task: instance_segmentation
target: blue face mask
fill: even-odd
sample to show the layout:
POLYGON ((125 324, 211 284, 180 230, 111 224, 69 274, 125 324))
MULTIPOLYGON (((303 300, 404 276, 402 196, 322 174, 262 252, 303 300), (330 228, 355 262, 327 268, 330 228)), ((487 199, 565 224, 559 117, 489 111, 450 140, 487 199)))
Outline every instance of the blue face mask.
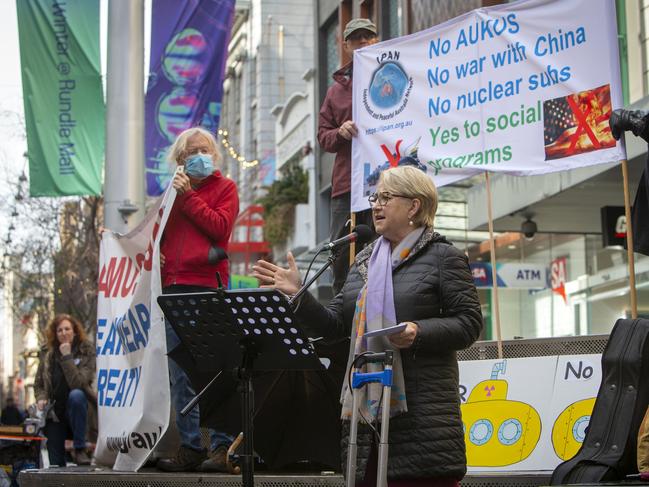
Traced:
POLYGON ((189 176, 197 178, 204 178, 210 175, 214 172, 214 167, 212 158, 210 155, 199 153, 188 158, 185 162, 185 173, 189 176))

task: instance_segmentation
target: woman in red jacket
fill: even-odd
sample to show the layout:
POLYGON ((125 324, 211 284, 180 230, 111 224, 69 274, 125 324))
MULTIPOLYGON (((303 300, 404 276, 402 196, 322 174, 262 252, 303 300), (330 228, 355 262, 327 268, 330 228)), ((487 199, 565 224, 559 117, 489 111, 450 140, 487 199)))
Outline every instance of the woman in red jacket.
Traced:
MULTIPOLYGON (((227 285, 229 275, 228 264, 225 253, 239 208, 237 189, 235 183, 221 174, 216 167, 222 160, 215 137, 204 129, 196 127, 186 130, 179 135, 170 149, 169 159, 185 169, 175 175, 172 183, 178 194, 164 232, 161 245, 162 284, 164 294, 171 294, 209 291, 218 287, 217 272, 220 276, 223 284, 227 285)), ((171 386, 171 400, 176 411, 176 421, 181 439, 181 447, 175 457, 159 460, 158 468, 167 471, 187 471, 199 468, 203 471, 225 471, 225 454, 231 439, 221 432, 210 431, 212 447, 208 458, 201 445, 199 424, 200 416, 198 406, 184 418, 178 413, 195 394, 188 377, 173 359, 169 358, 169 370, 171 386)), ((166 327, 168 352, 174 349, 181 341, 167 322, 166 327)))

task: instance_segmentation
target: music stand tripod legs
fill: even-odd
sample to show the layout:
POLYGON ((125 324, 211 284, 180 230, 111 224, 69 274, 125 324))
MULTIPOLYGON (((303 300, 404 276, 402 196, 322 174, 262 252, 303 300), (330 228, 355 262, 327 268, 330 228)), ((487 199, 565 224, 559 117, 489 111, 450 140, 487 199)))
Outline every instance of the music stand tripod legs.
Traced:
MULTIPOLYGON (((254 400, 252 380, 254 371, 277 370, 322 370, 323 367, 307 337, 300 328, 286 296, 275 290, 265 289, 248 289, 199 293, 168 294, 158 297, 158 302, 172 326, 192 355, 199 371, 217 371, 216 364, 222 369, 235 370, 241 396, 242 427, 243 431, 242 479, 244 487, 254 487, 254 461, 253 432, 254 400)), ((194 405, 209 387, 209 385, 195 398, 194 405)), ((189 409, 193 404, 188 404, 185 409, 189 409)))
POLYGON ((243 436, 243 455, 240 455, 242 474, 242 482, 244 487, 254 487, 254 454, 253 443, 254 399, 254 391, 252 382, 253 368, 254 361, 256 354, 252 347, 245 345, 242 360, 242 364, 236 371, 238 382, 238 388, 241 398, 241 412, 243 436))
MULTIPOLYGON (((243 345, 244 349, 242 359, 242 364, 235 371, 235 375, 238 382, 237 390, 240 394, 241 400, 241 411, 243 438, 243 455, 239 455, 241 466, 243 487, 254 487, 254 458, 253 437, 254 405, 254 391, 252 383, 253 369, 254 360, 256 353, 253 347, 245 343, 243 345)), ((200 399, 209 389, 220 375, 223 371, 219 371, 211 381, 181 410, 180 414, 183 416, 187 415, 198 403, 200 399)))
MULTIPOLYGON (((253 348, 246 345, 243 354, 241 366, 236 368, 235 373, 238 383, 237 390, 241 396, 241 418, 243 434, 243 455, 238 455, 241 462, 242 479, 244 487, 253 487, 255 482, 255 464, 253 442, 253 425, 255 410, 255 401, 254 390, 252 386, 252 376, 254 359, 256 355, 253 348)), ((221 370, 214 377, 203 389, 203 390, 194 396, 180 412, 181 415, 185 416, 193 409, 201 398, 209 389, 219 377, 223 371, 221 370)))

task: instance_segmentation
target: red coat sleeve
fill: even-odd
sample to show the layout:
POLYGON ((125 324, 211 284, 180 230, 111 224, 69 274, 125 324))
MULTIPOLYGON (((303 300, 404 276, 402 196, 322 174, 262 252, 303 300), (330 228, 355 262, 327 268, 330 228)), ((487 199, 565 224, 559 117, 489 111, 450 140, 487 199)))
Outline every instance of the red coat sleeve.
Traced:
POLYGON ((318 133, 318 141, 322 149, 331 153, 337 153, 344 144, 350 142, 339 135, 338 130, 343 121, 339 123, 334 116, 330 100, 331 88, 330 88, 319 112, 318 133))
POLYGON ((181 198, 181 208, 184 214, 203 232, 213 240, 220 240, 227 237, 231 234, 235 220, 239 212, 239 203, 236 185, 229 180, 221 189, 222 193, 218 199, 218 203, 211 208, 194 190, 185 193, 181 198))

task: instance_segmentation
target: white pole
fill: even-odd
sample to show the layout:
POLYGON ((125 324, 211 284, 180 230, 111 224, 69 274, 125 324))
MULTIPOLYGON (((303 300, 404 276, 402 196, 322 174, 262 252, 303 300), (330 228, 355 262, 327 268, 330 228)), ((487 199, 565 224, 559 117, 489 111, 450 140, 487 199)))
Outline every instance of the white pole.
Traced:
POLYGON ((496 253, 493 222, 492 198, 489 171, 485 172, 487 199, 488 221, 490 244, 490 257, 492 269, 493 295, 493 303, 494 305, 492 317, 494 318, 492 322, 495 326, 498 355, 499 360, 503 358, 503 350, 501 328, 498 289, 496 253))
POLYGON ((637 295, 635 277, 634 248, 632 227, 630 198, 629 187, 628 168, 627 159, 621 161, 623 176, 623 182, 625 209, 626 227, 626 236, 629 276, 630 298, 631 318, 635 320, 638 316, 637 303, 637 295))
POLYGON ((145 198, 144 175, 144 0, 110 0, 108 8, 108 40, 107 45, 108 55, 107 66, 106 149, 104 205, 106 228, 121 233, 125 233, 136 226, 143 218, 145 198))

